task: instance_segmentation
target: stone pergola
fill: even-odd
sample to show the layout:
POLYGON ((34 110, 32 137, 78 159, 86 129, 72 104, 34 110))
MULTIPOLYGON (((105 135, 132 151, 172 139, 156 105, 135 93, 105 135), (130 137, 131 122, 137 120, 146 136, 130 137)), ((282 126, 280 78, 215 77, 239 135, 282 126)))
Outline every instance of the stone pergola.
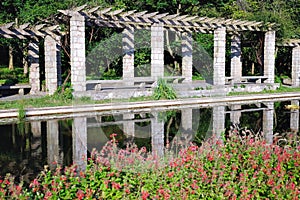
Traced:
POLYGON ((9 24, 0 25, 0 37, 9 38, 15 38, 23 40, 29 40, 28 50, 29 70, 29 83, 31 87, 30 93, 32 94, 36 93, 40 91, 40 73, 39 56, 40 58, 39 42, 44 39, 45 69, 46 89, 48 94, 53 94, 61 83, 61 62, 60 53, 61 49, 60 40, 61 35, 58 25, 52 26, 48 26, 45 24, 40 24, 33 26, 28 23, 18 26, 13 23, 7 23, 9 24))
POLYGON ((292 81, 292 86, 297 87, 299 87, 300 83, 300 39, 287 39, 289 40, 284 40, 284 41, 277 44, 277 46, 282 47, 287 47, 292 48, 292 75, 291 73, 292 81))
POLYGON ((147 11, 137 12, 136 11, 112 10, 112 8, 100 9, 99 7, 87 8, 86 5, 68 10, 58 10, 62 14, 69 17, 70 29, 71 63, 71 80, 74 91, 79 92, 86 91, 85 52, 85 25, 94 25, 102 27, 114 27, 123 29, 123 50, 124 54, 123 61, 123 81, 134 81, 134 33, 135 29, 149 29, 151 32, 151 75, 151 79, 156 80, 164 75, 164 29, 170 30, 182 33, 182 76, 185 82, 192 82, 192 70, 193 64, 192 51, 193 53, 192 45, 193 41, 192 36, 192 32, 210 33, 214 34, 214 39, 213 84, 217 86, 221 86, 225 85, 225 67, 226 33, 232 34, 231 50, 232 54, 231 61, 231 77, 226 77, 234 82, 240 82, 242 75, 241 46, 241 33, 245 31, 259 31, 265 33, 264 46, 264 73, 261 79, 266 83, 274 84, 275 54, 275 24, 251 21, 202 17, 175 14, 171 15, 164 13, 147 13, 147 11))

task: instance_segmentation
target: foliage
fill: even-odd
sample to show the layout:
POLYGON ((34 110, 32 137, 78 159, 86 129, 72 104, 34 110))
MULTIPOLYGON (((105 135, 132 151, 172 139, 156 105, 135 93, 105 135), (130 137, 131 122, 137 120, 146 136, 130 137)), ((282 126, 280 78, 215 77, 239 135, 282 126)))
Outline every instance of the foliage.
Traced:
POLYGON ((29 81, 28 76, 24 75, 23 74, 23 69, 21 68, 16 68, 12 70, 7 69, 9 68, 0 67, 0 79, 4 85, 10 85, 18 83, 28 83, 29 81))
POLYGON ((161 99, 176 99, 177 97, 175 90, 163 79, 161 77, 157 82, 157 87, 155 87, 153 94, 154 99, 158 100, 161 99))
POLYGON ((275 144, 268 144, 260 138, 240 136, 234 134, 222 142, 212 137, 200 146, 191 145, 176 154, 166 150, 164 159, 151 154, 144 148, 139 149, 135 146, 129 146, 123 150, 117 150, 117 142, 113 137, 101 152, 93 152, 85 171, 81 171, 75 166, 67 167, 63 170, 59 165, 55 171, 50 171, 47 167, 31 182, 29 187, 25 187, 23 183, 15 184, 12 176, 8 175, 0 180, 0 198, 23 199, 120 199, 241 199, 297 199, 300 194, 300 167, 300 150, 298 146, 292 147, 288 146, 282 147, 275 144))

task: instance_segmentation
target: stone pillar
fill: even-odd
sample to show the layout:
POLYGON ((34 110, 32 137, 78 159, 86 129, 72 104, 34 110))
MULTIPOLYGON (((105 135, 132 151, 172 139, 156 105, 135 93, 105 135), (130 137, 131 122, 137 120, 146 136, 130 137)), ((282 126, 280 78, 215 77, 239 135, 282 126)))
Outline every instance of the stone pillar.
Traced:
POLYGON ((135 129, 134 114, 123 114, 123 121, 124 119, 123 126, 123 131, 126 136, 130 136, 134 137, 135 135, 135 129))
POLYGON ((267 143, 270 144, 274 143, 273 142, 273 129, 274 111, 274 103, 272 102, 266 102, 268 103, 264 103, 267 107, 267 109, 263 111, 263 126, 262 130, 267 143))
POLYGON ((51 120, 47 121, 47 159, 50 169, 56 169, 54 168, 58 165, 56 164, 62 164, 60 159, 59 152, 59 128, 58 121, 56 120, 51 120))
POLYGON ((34 39, 30 41, 28 49, 29 62, 30 66, 29 78, 29 82, 31 86, 31 90, 30 93, 33 94, 34 94, 40 91, 40 77, 39 58, 39 44, 38 40, 34 39))
MULTIPOLYGON (((290 128, 292 132, 296 132, 296 134, 299 130, 299 109, 295 109, 297 110, 291 110, 290 121, 290 128)), ((292 105, 296 105, 299 106, 299 101, 297 100, 292 100, 291 103, 292 105)))
POLYGON ((151 114, 155 117, 151 119, 151 126, 152 150, 152 154, 158 157, 162 157, 164 154, 164 122, 159 120, 159 114, 157 113, 153 113, 151 114))
POLYGON ((45 42, 44 46, 45 50, 45 72, 46 90, 48 94, 53 95, 56 90, 58 85, 61 85, 61 57, 60 50, 61 52, 61 47, 59 43, 61 37, 53 38, 49 35, 45 37, 45 42))
POLYGON ((240 112, 241 108, 241 105, 233 105, 231 106, 230 121, 234 124, 240 124, 241 110, 240 112))
POLYGON ((240 35, 236 34, 233 34, 231 38, 231 77, 232 77, 234 82, 239 82, 241 81, 242 73, 242 68, 241 51, 242 53, 241 44, 241 40, 240 35))
POLYGON ((153 24, 151 27, 151 77, 155 79, 156 81, 159 77, 163 77, 164 75, 164 29, 162 24, 153 24))
POLYGON ((123 46, 123 79, 126 85, 134 85, 133 79, 134 77, 134 28, 132 27, 126 27, 123 31, 123 36, 122 40, 123 46))
POLYGON ((267 81, 266 79, 265 83, 274 83, 275 69, 275 31, 269 31, 265 33, 264 46, 264 76, 267 76, 267 81))
POLYGON ((300 68, 300 46, 296 47, 295 46, 292 50, 292 86, 298 87, 300 84, 299 85, 300 68))
POLYGON ((73 155, 73 163, 77 165, 79 170, 83 171, 86 169, 87 151, 87 118, 82 117, 80 118, 74 118, 72 127, 73 155))
POLYGON ((214 63, 213 68, 214 66, 213 79, 213 84, 216 85, 225 85, 225 64, 226 40, 226 28, 224 27, 222 27, 215 30, 214 31, 214 63))
POLYGON ((182 35, 182 75, 185 79, 184 82, 192 82, 192 78, 193 60, 193 45, 192 47, 193 42, 192 33, 188 32, 184 32, 182 35))
POLYGON ((86 75, 85 60, 86 62, 85 53, 85 17, 79 14, 75 14, 71 17, 70 22, 70 39, 71 59, 70 57, 71 63, 71 83, 74 90, 74 92, 86 91, 86 75))
POLYGON ((212 118, 213 124, 213 135, 215 135, 217 139, 220 139, 221 137, 221 132, 222 134, 225 130, 225 107, 223 106, 216 106, 214 107, 213 108, 213 120, 212 118))

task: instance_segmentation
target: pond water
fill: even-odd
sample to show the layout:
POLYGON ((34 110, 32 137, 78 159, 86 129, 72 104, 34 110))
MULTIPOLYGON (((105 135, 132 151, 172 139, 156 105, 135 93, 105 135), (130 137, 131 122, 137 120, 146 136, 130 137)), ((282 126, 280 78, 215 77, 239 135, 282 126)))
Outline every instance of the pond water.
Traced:
POLYGON ((263 131, 267 141, 271 143, 273 138, 273 133, 299 132, 299 110, 287 110, 284 106, 292 104, 299 105, 299 100, 292 101, 260 103, 251 105, 231 105, 211 107, 191 107, 180 109, 163 111, 158 111, 154 109, 150 112, 103 115, 99 114, 94 116, 60 119, 55 119, 44 121, 28 121, 21 123, 2 123, 0 126, 0 176, 10 173, 27 181, 31 179, 47 165, 52 168, 58 163, 65 166, 74 163, 78 164, 81 168, 85 167, 84 159, 86 159, 95 147, 99 151, 110 138, 110 134, 116 134, 116 138, 119 142, 119 148, 124 148, 127 143, 134 142, 139 147, 145 146, 149 150, 157 152, 161 157, 163 154, 163 150, 166 145, 177 145, 184 146, 192 142, 200 144, 202 140, 209 137, 213 134, 220 135, 224 130, 229 128, 231 124, 239 124, 240 127, 247 127, 253 130, 254 132, 263 131))

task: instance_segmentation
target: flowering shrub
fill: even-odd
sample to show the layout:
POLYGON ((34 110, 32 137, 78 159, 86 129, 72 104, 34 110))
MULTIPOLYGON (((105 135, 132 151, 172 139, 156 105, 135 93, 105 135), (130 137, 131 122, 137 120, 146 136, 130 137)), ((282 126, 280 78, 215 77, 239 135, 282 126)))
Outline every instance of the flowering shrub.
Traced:
POLYGON ((177 156, 168 153, 167 158, 158 158, 146 152, 145 148, 139 149, 134 146, 129 146, 124 150, 117 150, 115 140, 110 141, 100 153, 94 152, 87 165, 86 172, 81 172, 74 166, 63 168, 58 166, 55 171, 51 171, 46 168, 38 177, 31 182, 30 186, 26 188, 21 184, 14 184, 12 179, 9 175, 0 181, 0 198, 25 199, 150 199, 298 199, 300 195, 300 148, 287 146, 282 147, 274 144, 268 144, 263 140, 249 139, 245 138, 242 143, 238 137, 232 136, 229 140, 223 141, 212 139, 203 143, 200 147, 191 144, 188 148, 182 149, 177 156))

